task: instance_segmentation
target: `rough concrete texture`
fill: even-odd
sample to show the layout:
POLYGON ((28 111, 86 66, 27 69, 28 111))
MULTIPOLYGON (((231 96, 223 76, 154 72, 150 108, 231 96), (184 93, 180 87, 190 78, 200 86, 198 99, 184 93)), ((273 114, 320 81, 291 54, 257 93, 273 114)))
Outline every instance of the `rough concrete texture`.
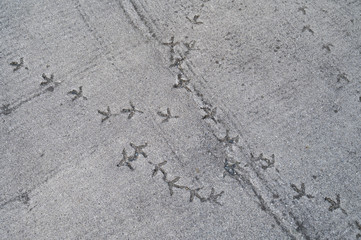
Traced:
POLYGON ((361 239, 361 125, 361 2, 357 0, 284 1, 278 0, 157 0, 151 1, 129 0, 72 0, 62 1, 26 0, 22 1, 2 0, 0 4, 0 107, 0 239, 361 239))

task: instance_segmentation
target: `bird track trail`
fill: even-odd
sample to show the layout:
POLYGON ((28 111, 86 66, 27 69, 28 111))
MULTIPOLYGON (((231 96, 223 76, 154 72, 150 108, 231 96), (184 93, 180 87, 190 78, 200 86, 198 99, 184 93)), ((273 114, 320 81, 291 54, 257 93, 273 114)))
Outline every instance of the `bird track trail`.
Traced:
MULTIPOLYGON (((215 138, 224 136, 225 130, 231 130, 232 134, 238 134, 240 141, 223 147, 225 157, 241 162, 242 167, 237 168, 238 174, 232 178, 239 183, 242 192, 251 196, 263 211, 267 213, 290 239, 311 239, 311 235, 317 234, 317 230, 313 228, 312 221, 316 221, 312 214, 313 209, 304 205, 300 207, 302 213, 308 215, 311 223, 305 227, 300 223, 301 215, 294 210, 295 205, 292 198, 293 192, 289 186, 289 182, 284 179, 276 167, 272 167, 264 169, 254 161, 252 149, 251 141, 247 141, 243 130, 245 123, 240 123, 235 112, 221 99, 210 98, 212 90, 207 88, 207 81, 197 69, 197 65, 191 61, 191 57, 187 57, 180 63, 175 65, 171 63, 168 69, 175 77, 180 73, 187 79, 191 79, 189 91, 178 89, 186 94, 191 94, 193 100, 198 109, 199 116, 195 117, 201 119, 204 112, 200 109, 206 107, 211 109, 218 108, 216 118, 203 120, 204 123, 215 138)), ((169 39, 169 34, 164 32, 164 27, 158 24, 147 9, 146 3, 135 0, 114 0, 119 10, 133 29, 141 34, 145 40, 151 42, 150 46, 167 62, 169 58, 163 51, 165 39, 169 39)), ((121 70, 116 64, 115 58, 108 46, 111 42, 97 30, 91 21, 92 17, 82 5, 79 0, 73 0, 74 5, 90 34, 95 40, 99 48, 100 55, 108 56, 107 60, 120 76, 121 70)), ((154 116, 151 116, 152 124, 169 148, 181 165, 184 164, 177 153, 177 147, 171 144, 170 137, 156 120, 154 116)), ((291 91, 286 95, 289 96, 297 89, 297 83, 290 82, 269 93, 265 96, 276 100, 281 95, 286 96, 278 93, 284 91, 285 87, 291 91)), ((10 112, 37 97, 48 92, 48 89, 40 90, 18 102, 10 103, 10 112)), ((172 33, 178 37, 182 36, 182 32, 172 33)), ((181 56, 185 52, 177 51, 174 53, 181 56)), ((20 199, 17 195, 10 202, 20 199)), ((204 19, 197 28, 202 28, 204 19)), ((174 82, 169 81, 170 88, 174 82)), ((218 159, 223 163, 225 159, 218 159)), ((220 172, 224 171, 223 167, 220 172)))

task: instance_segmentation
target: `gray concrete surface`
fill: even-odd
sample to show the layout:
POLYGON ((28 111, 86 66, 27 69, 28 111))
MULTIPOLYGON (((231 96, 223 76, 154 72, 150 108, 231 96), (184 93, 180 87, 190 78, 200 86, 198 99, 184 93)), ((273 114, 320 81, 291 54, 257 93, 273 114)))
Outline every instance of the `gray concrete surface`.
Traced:
POLYGON ((0 5, 0 68, 0 239, 361 239, 361 125, 361 2, 357 0, 284 1, 216 0, 167 1, 111 0, 25 1, 1 0, 0 5))

